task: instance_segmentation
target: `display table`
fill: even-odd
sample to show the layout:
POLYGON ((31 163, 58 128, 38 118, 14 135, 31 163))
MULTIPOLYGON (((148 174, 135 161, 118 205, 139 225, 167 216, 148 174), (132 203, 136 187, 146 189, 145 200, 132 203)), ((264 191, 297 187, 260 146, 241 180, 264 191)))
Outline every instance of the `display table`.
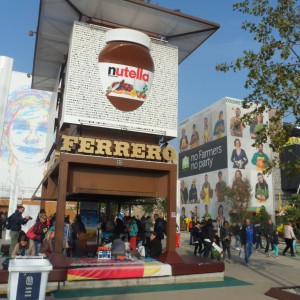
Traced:
POLYGON ((171 265, 162 263, 150 258, 144 259, 127 259, 122 261, 115 259, 102 259, 100 260, 96 258, 81 258, 75 259, 73 258, 69 260, 70 265, 67 272, 67 281, 90 280, 120 279, 133 278, 138 278, 164 276, 171 276, 172 274, 171 265))

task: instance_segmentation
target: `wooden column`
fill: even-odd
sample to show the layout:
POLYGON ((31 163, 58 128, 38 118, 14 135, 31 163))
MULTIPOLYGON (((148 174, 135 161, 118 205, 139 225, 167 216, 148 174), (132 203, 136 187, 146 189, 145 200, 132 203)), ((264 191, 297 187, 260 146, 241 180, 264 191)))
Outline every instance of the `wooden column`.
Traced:
POLYGON ((63 268, 68 265, 65 257, 62 252, 63 244, 63 235, 64 223, 66 204, 66 197, 68 177, 68 162, 64 161, 64 157, 62 154, 59 167, 58 188, 58 198, 56 210, 55 229, 54 249, 53 252, 49 258, 50 261, 55 268, 63 268))
POLYGON ((165 263, 174 264, 179 264, 184 263, 182 259, 176 251, 176 205, 177 183, 177 167, 171 168, 168 174, 168 186, 167 209, 167 232, 166 251, 157 259, 160 261, 165 263), (175 215, 172 218, 172 212, 175 215))

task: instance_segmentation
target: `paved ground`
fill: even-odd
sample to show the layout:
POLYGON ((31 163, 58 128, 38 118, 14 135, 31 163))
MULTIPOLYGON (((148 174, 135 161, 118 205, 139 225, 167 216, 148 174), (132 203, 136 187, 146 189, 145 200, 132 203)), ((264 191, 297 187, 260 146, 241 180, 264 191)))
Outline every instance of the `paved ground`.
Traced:
MULTIPOLYGON (((135 294, 130 294, 118 295, 90 297, 72 298, 72 300, 92 300, 96 299, 107 300, 112 300, 122 298, 122 300, 151 300, 155 298, 167 300, 198 299, 212 300, 219 299, 248 300, 273 299, 263 294, 272 287, 279 287, 300 285, 300 257, 282 256, 278 258, 268 257, 262 252, 253 254, 250 267, 245 266, 244 262, 238 257, 238 252, 232 249, 232 260, 231 264, 226 262, 225 271, 225 276, 231 277, 251 283, 253 285, 221 288, 177 291, 135 294)), ((193 246, 188 245, 189 233, 181 232, 181 247, 177 249, 179 254, 193 253, 193 246)), ((284 245, 280 243, 281 254, 284 245)), ((56 299, 52 297, 46 297, 47 300, 56 299)), ((77 286, 80 288, 80 281, 77 286)))

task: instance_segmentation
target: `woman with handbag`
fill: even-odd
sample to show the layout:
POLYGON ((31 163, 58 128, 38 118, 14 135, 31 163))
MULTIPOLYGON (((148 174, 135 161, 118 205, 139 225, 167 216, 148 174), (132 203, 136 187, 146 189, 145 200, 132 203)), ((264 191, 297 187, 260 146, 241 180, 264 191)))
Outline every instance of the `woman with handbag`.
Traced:
POLYGON ((38 256, 41 245, 46 233, 48 230, 47 222, 47 218, 45 213, 40 213, 39 216, 39 218, 34 225, 33 232, 35 235, 35 237, 33 238, 35 249, 35 255, 38 256))

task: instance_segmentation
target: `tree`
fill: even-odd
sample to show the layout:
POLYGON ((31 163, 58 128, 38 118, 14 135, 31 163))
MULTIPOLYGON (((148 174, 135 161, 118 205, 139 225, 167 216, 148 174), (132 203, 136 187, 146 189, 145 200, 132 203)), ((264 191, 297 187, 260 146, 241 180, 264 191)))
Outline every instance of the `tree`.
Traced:
MULTIPOLYGON (((144 199, 145 203, 146 204, 139 204, 142 205, 142 208, 145 214, 149 215, 153 215, 155 209, 161 213, 162 215, 166 214, 167 210, 167 202, 165 198, 147 198, 149 199, 144 199)), ((141 199, 140 201, 142 201, 141 199)))
POLYGON ((247 179, 243 180, 239 179, 237 180, 235 179, 232 184, 232 187, 226 187, 224 194, 226 198, 229 203, 229 214, 231 217, 231 221, 234 222, 238 222, 242 223, 245 219, 248 214, 247 210, 250 205, 251 195, 252 197, 251 192, 252 188, 249 180, 247 179))
MULTIPOLYGON (((245 21, 242 26, 244 30, 249 32, 254 35, 254 39, 260 47, 258 51, 248 50, 243 50, 243 56, 230 63, 223 63, 216 66, 217 71, 225 72, 232 70, 235 72, 244 69, 248 70, 247 78, 244 87, 250 91, 249 95, 244 99, 244 108, 251 108, 251 112, 245 114, 242 120, 244 124, 250 124, 258 112, 269 112, 274 109, 274 115, 270 117, 269 122, 266 126, 261 127, 259 134, 260 138, 255 142, 256 146, 259 142, 268 143, 275 153, 280 153, 281 149, 286 143, 290 135, 291 129, 300 124, 300 50, 300 8, 298 0, 280 0, 276 1, 264 0, 244 0, 233 5, 233 9, 242 13, 250 15, 254 21, 245 21), (293 119, 292 124, 283 126, 281 121, 288 117, 293 119)), ((279 157, 277 154, 272 160, 268 170, 279 164, 279 157)))
POLYGON ((264 228, 267 224, 271 217, 266 210, 264 206, 261 206, 261 207, 258 213, 256 213, 255 217, 254 215, 252 221, 253 223, 258 222, 261 224, 261 228, 264 228))
POLYGON ((290 208, 287 209, 284 216, 286 221, 294 222, 296 223, 300 223, 300 196, 299 194, 295 194, 291 196, 291 200, 289 202, 290 208))

